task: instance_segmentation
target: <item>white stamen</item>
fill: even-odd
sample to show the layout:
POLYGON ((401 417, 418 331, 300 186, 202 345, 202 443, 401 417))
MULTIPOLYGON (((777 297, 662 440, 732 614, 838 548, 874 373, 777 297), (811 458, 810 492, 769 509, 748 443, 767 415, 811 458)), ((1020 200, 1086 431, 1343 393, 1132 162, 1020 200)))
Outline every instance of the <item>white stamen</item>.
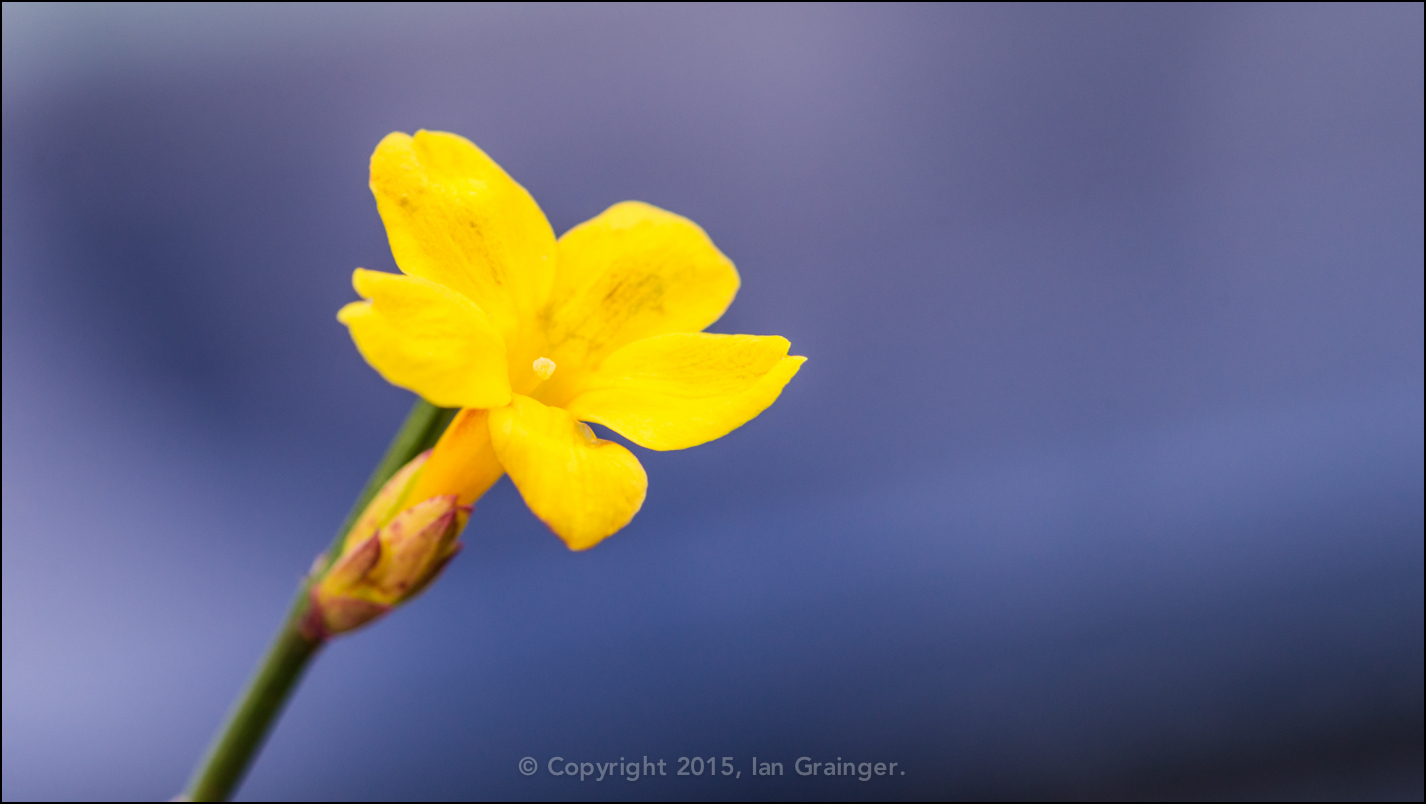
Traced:
POLYGON ((551 360, 544 357, 540 357, 533 362, 532 368, 541 381, 547 380, 554 372, 556 368, 556 364, 551 360))

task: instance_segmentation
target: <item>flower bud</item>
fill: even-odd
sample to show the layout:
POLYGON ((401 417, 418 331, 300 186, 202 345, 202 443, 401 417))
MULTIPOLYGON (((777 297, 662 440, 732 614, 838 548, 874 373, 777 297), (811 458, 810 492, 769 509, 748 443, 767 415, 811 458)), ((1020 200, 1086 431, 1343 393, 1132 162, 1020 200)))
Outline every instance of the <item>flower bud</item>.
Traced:
POLYGON ((350 631, 382 616, 424 589, 462 547, 456 540, 471 511, 470 505, 460 505, 457 494, 436 495, 410 505, 405 497, 419 471, 430 455, 424 452, 391 478, 372 500, 346 538, 343 551, 311 589, 308 612, 300 627, 314 640, 350 631))

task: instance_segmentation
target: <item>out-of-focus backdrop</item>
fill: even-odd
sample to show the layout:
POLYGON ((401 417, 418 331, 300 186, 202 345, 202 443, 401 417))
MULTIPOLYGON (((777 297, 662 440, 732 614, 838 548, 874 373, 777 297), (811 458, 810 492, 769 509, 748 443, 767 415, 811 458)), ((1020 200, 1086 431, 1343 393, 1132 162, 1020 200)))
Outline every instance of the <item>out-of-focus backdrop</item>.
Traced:
POLYGON ((298 577, 326 542, 412 400, 366 367, 335 319, 354 267, 395 270, 366 181, 368 154, 390 130, 445 129, 472 138, 532 192, 559 233, 620 200, 641 199, 693 218, 741 268, 742 294, 714 331, 786 335, 809 362, 773 409, 719 442, 679 453, 636 451, 651 475, 648 502, 631 526, 591 552, 573 555, 530 514, 506 480, 478 505, 461 556, 427 595, 362 635, 335 643, 313 668, 241 792, 244 798, 596 798, 1417 797, 1423 794, 1423 6, 1321 6, 587 7, 6 5, 3 31, 3 798, 165 798, 177 791, 277 625, 298 577), (570 762, 664 758, 669 775, 632 782, 550 776, 554 756, 570 762), (894 777, 801 778, 792 766, 799 759, 899 762, 894 777), (733 756, 740 777, 675 776, 679 756, 733 756), (783 777, 752 778, 751 757, 784 763, 783 777))

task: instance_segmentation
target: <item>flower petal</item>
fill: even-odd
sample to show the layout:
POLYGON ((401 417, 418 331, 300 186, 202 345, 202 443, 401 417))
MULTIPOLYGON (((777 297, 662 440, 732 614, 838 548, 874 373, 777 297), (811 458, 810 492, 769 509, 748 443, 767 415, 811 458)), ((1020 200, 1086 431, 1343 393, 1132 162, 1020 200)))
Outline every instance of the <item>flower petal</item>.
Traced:
POLYGON ((481 309, 447 288, 424 279, 357 269, 352 279, 356 292, 370 301, 349 303, 338 314, 338 320, 347 325, 352 337, 365 359, 392 384, 412 390, 433 404, 444 407, 491 407, 507 404, 510 394, 504 343, 481 309))
POLYGON ((477 499, 505 473, 494 452, 487 422, 487 411, 482 409, 466 409, 459 412, 449 425, 434 448, 430 457, 412 483, 405 499, 409 501, 421 501, 433 496, 456 494, 460 505, 469 505, 477 499))
POLYGON ((631 343, 610 355, 582 384, 583 391, 566 406, 575 418, 603 424, 642 446, 657 450, 683 449, 717 439, 752 419, 773 403, 807 358, 786 355, 790 343, 783 337, 676 332, 631 343))
POLYGON ((627 524, 644 503, 648 477, 635 456, 619 444, 595 438, 589 429, 560 408, 549 407, 529 397, 515 395, 510 405, 489 411, 490 430, 495 452, 531 510, 574 550, 588 549, 627 524))
POLYGON ((485 311, 512 351, 511 366, 531 362, 538 354, 524 357, 523 351, 538 351, 538 318, 548 298, 555 270, 555 239, 549 223, 531 195, 473 143, 455 134, 419 130, 413 138, 397 131, 383 139, 372 156, 370 181, 396 262, 404 273, 429 279, 461 293, 485 311))
POLYGON ((558 269, 551 297, 547 332, 555 361, 565 373, 563 382, 573 381, 572 372, 581 367, 595 368, 604 357, 624 344, 663 333, 699 331, 718 319, 731 302, 740 284, 736 269, 697 225, 682 217, 640 202, 626 202, 614 205, 595 218, 570 230, 558 241, 558 269))

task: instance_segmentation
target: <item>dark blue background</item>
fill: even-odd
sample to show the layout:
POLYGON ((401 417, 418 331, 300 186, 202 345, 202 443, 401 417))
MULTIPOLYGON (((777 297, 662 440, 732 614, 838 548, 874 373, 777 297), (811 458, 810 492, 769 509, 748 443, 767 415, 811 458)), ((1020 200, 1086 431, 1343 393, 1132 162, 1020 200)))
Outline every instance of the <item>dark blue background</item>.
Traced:
POLYGON ((390 130, 447 129, 474 139, 532 192, 560 232, 622 199, 646 200, 697 220, 740 268, 744 290, 716 331, 786 335, 809 362, 772 410, 722 441, 680 453, 637 452, 651 475, 648 503, 630 527, 588 554, 568 553, 503 482, 478 505, 461 557, 429 594, 368 632, 336 643, 312 670, 241 793, 247 798, 1421 797, 1423 665, 1423 18, 1421 6, 552 7, 5 7, 3 148, 4 592, 3 797, 162 799, 176 792, 274 629, 300 573, 324 545, 412 399, 367 368, 334 318, 355 266, 394 270, 366 180, 369 152, 390 130), (521 756, 596 761, 734 755, 743 777, 592 782, 517 773, 521 756), (907 775, 861 782, 796 777, 790 763, 801 756, 899 762, 907 775), (752 755, 786 764, 782 779, 749 778, 752 755))

